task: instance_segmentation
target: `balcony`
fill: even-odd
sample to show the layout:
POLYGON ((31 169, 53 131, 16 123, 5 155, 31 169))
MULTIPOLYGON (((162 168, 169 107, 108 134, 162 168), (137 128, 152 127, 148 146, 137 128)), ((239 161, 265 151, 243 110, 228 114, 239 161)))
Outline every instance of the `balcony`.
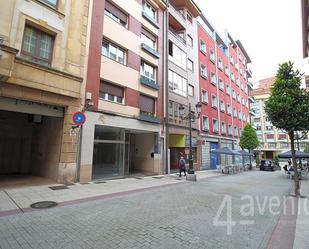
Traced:
POLYGON ((185 45, 186 45, 186 40, 181 36, 180 35, 178 32, 171 27, 169 27, 169 30, 176 38, 177 39, 185 45))
POLYGON ((144 43, 142 43, 141 46, 142 49, 153 56, 157 58, 160 58, 160 53, 155 50, 144 43))
POLYGON ((182 30, 185 29, 186 25, 186 19, 184 15, 171 4, 169 6, 169 24, 174 27, 174 28, 178 30, 182 30))
POLYGON ((160 86, 153 80, 143 75, 141 75, 140 78, 140 83, 154 89, 159 90, 160 86))
POLYGON ((160 26, 156 20, 155 20, 151 17, 143 10, 142 12, 142 16, 148 21, 155 27, 158 29, 160 28, 160 26))
POLYGON ((248 98, 251 103, 254 103, 255 101, 253 97, 251 96, 248 97, 248 98))
POLYGON ((252 110, 250 110, 249 113, 251 116, 255 116, 257 114, 252 110))
POLYGON ((249 81, 248 82, 248 86, 252 91, 253 89, 253 83, 249 81))
POLYGON ((250 78, 252 77, 252 73, 250 69, 248 67, 246 71, 247 73, 247 77, 250 78))
POLYGON ((159 124, 160 122, 159 118, 156 117, 151 114, 143 112, 140 112, 139 119, 142 121, 153 123, 159 124))

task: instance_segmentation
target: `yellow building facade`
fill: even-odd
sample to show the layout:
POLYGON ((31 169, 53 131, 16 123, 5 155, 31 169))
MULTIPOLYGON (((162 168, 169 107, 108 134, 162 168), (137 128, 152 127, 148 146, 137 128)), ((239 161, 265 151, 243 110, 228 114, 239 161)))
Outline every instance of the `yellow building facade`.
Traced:
POLYGON ((68 183, 76 181, 77 163, 77 138, 72 119, 72 115, 81 109, 81 89, 84 73, 88 15, 88 0, 71 1, 65 0, 0 0, 0 92, 0 174, 26 174, 42 176, 63 183, 68 183))

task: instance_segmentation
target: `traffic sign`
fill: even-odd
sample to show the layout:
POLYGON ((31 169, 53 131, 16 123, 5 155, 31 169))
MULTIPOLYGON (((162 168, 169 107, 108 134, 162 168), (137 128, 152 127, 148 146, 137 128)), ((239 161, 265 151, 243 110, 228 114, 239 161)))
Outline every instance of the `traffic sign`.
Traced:
POLYGON ((77 113, 74 113, 73 117, 73 121, 76 125, 80 126, 84 124, 86 120, 86 117, 84 113, 80 112, 75 112, 77 113))

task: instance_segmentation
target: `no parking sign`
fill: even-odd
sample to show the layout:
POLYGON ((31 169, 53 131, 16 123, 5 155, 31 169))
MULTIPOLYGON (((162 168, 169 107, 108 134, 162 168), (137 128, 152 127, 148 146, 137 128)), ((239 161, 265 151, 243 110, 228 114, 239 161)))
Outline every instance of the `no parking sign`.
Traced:
POLYGON ((77 113, 74 113, 73 117, 73 121, 76 125, 80 126, 84 124, 86 120, 86 117, 84 113, 80 112, 75 112, 77 113))

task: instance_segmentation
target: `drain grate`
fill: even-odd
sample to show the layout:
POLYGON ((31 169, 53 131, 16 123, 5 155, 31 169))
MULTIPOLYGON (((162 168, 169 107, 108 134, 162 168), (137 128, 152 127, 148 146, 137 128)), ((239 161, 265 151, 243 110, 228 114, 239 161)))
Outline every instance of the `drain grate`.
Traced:
POLYGON ((143 178, 139 177, 134 177, 134 178, 139 180, 143 180, 143 178))
POLYGON ((64 185, 58 185, 60 186, 56 186, 48 187, 52 190, 61 190, 68 189, 68 187, 64 185))
POLYGON ((96 181, 92 182, 95 184, 108 183, 106 181, 96 181))
POLYGON ((158 179, 162 179, 164 177, 160 176, 155 176, 151 178, 158 179))
POLYGON ((34 203, 30 205, 31 208, 38 209, 45 209, 54 207, 58 205, 56 202, 52 201, 43 201, 35 203, 34 203))

